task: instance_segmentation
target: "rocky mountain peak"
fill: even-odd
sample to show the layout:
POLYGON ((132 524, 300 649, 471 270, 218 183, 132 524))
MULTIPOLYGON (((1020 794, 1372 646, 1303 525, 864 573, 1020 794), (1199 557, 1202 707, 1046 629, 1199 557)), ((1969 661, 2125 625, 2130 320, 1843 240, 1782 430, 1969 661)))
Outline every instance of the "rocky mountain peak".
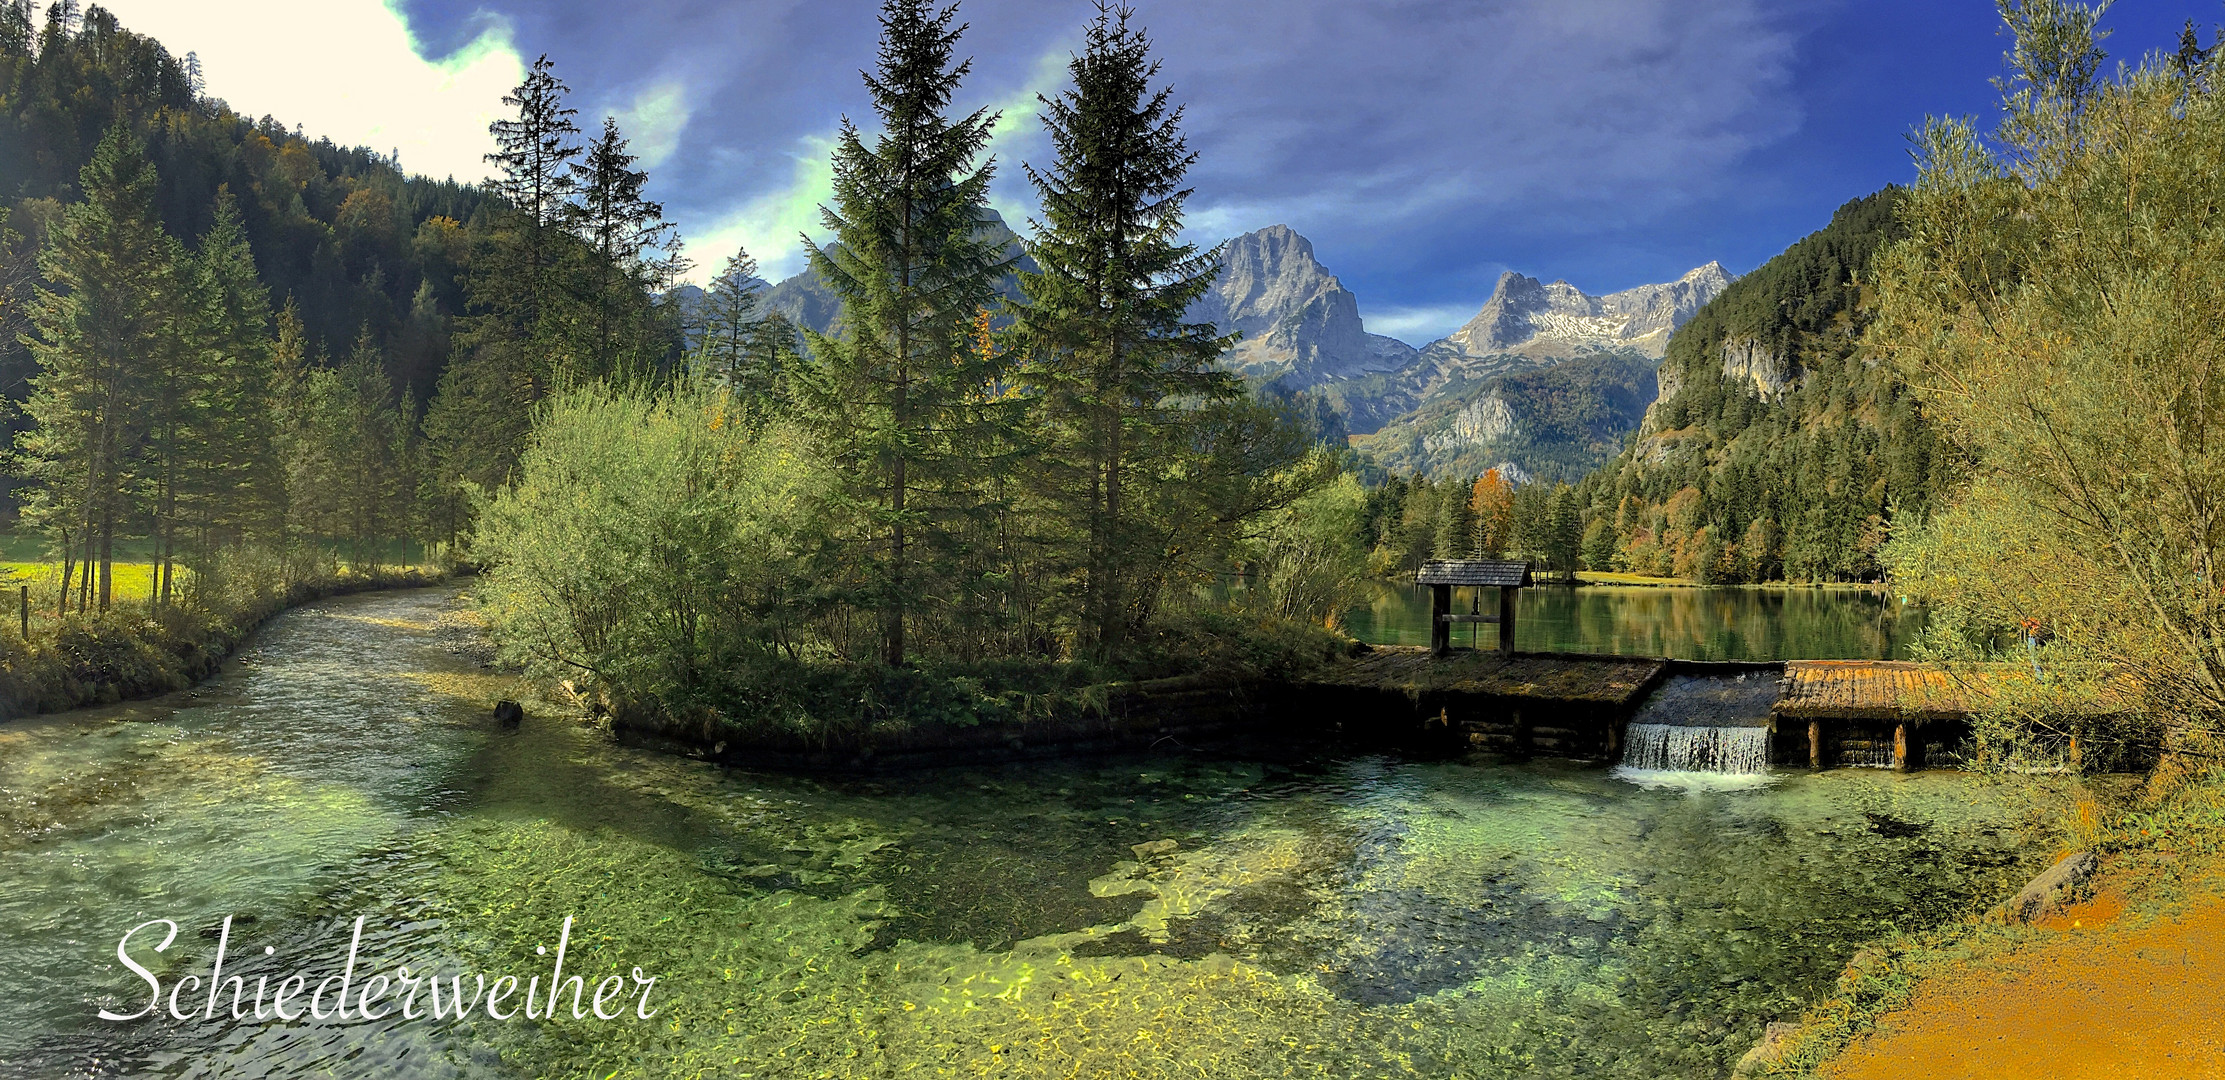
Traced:
POLYGON ((1395 368, 1412 359, 1416 352, 1404 343, 1365 332, 1355 295, 1316 259, 1312 242, 1286 225, 1278 224, 1233 238, 1223 247, 1220 276, 1188 314, 1193 321, 1214 322, 1222 332, 1241 332, 1243 339, 1223 360, 1226 365, 1249 378, 1280 381, 1291 388, 1304 388, 1395 368))
POLYGON ((1453 334, 1430 348, 1472 357, 1514 354, 1540 359, 1566 358, 1601 349, 1630 348, 1657 360, 1664 354, 1669 333, 1730 283, 1730 275, 1715 261, 1683 274, 1677 281, 1643 286, 1601 296, 1587 294, 1562 280, 1548 284, 1515 272, 1502 273, 1492 295, 1475 317, 1453 334))

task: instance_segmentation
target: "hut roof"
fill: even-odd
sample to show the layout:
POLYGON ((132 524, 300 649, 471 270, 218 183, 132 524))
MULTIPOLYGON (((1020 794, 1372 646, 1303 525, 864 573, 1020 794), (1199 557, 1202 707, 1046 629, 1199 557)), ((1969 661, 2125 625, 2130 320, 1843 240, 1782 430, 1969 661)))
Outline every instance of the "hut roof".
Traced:
POLYGON ((1417 574, 1417 583, 1427 585, 1443 585, 1497 587, 1526 587, 1531 584, 1530 567, 1526 561, 1502 560, 1433 560, 1425 563, 1417 574))

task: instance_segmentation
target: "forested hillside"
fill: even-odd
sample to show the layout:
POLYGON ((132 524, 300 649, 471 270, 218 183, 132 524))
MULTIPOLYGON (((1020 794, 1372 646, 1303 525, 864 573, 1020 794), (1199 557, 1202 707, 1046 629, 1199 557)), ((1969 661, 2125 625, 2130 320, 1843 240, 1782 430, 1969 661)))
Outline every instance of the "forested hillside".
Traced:
POLYGON ((1894 213, 1902 192, 1890 188, 1840 207, 1830 224, 1731 285, 1675 333, 1660 371, 1660 393, 1629 448, 1578 486, 1586 509, 1585 562, 1591 567, 1719 581, 1865 579, 1879 573, 1878 551, 1893 523, 1922 519, 1946 484, 1948 467, 1907 386, 1859 348, 1872 303, 1865 287, 1874 253, 1902 233, 1894 213))
MULTIPOLYGON (((677 306, 658 301, 684 263, 616 124, 583 134, 546 58, 505 102, 514 115, 494 125, 496 180, 485 188, 407 176, 384 155, 310 140, 273 118, 249 119, 198 93, 196 65, 125 29, 104 9, 57 5, 38 23, 25 0, 0 7, 0 358, 16 443, 10 506, 51 541, 68 602, 75 567, 76 606, 110 605, 110 564, 128 542, 152 543, 167 598, 172 563, 237 545, 346 552, 375 562, 396 540, 445 541, 460 535, 472 492, 506 482, 537 403, 559 387, 588 379, 661 377, 683 361, 677 306)), ((731 334, 704 327, 698 344, 741 357, 731 334)))
MULTIPOLYGON (((103 135, 120 118, 143 141, 160 177, 154 200, 166 232, 181 238, 202 238, 214 224, 218 189, 231 192, 259 275, 279 307, 295 303, 310 353, 344 357, 366 329, 404 393, 429 399, 448 356, 447 318, 466 309, 463 278, 475 242, 488 228, 486 193, 473 186, 407 175, 379 153, 306 137, 275 119, 242 117, 218 100, 200 98, 185 59, 171 56, 159 43, 121 28, 112 14, 96 6, 86 10, 74 34, 56 17, 34 26, 29 0, 15 0, 0 9, 0 192, 19 232, 31 246, 41 242, 66 203, 82 198, 78 177, 103 135)), ((20 401, 25 353, 11 334, 0 346, 8 366, 4 393, 20 401)))
POLYGON ((1356 445, 1390 471, 1414 476, 1473 477, 1494 468, 1551 484, 1573 482, 1615 452, 1655 397, 1656 374, 1652 361, 1640 354, 1621 349, 1479 378, 1455 377, 1425 403, 1373 433, 1356 439, 1356 445))

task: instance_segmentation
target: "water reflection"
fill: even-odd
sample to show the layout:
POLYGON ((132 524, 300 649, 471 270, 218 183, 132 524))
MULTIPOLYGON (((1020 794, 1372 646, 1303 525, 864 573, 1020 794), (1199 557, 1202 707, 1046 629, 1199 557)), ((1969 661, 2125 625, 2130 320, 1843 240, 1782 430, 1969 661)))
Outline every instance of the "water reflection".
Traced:
MULTIPOLYGON (((1590 585, 1575 587, 1549 585, 1521 590, 1516 645, 1520 650, 1606 653, 1705 660, 1899 659, 1923 624, 1922 612, 1876 590, 1846 587, 1739 586, 1714 588, 1590 585)), ((1346 631, 1372 644, 1428 645, 1429 590, 1412 584, 1372 582, 1369 600, 1346 615, 1346 631)), ((1493 646, 1495 627, 1456 627, 1455 643, 1493 646)), ((1456 590, 1455 607, 1464 612, 1471 606, 1470 590, 1456 590)), ((1482 590, 1484 605, 1493 604, 1492 593, 1482 590)))

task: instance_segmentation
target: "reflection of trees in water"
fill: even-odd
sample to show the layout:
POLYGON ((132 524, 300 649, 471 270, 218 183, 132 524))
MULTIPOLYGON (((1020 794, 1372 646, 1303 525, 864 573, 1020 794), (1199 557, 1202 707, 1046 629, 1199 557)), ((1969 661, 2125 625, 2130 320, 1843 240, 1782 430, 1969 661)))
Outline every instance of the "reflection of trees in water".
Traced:
MULTIPOLYGON (((1861 589, 1691 588, 1589 586, 1575 589, 1545 587, 1523 591, 1517 644, 1525 650, 1623 653, 1709 659, 1891 658, 1923 625, 1920 611, 1901 608, 1893 598, 1861 589)), ((1352 612, 1347 627, 1362 639, 1385 644, 1426 644, 1428 631, 1428 596, 1420 587, 1381 583, 1365 608, 1352 612)), ((1463 590, 1455 599, 1455 608, 1467 611, 1468 597, 1463 590)))

